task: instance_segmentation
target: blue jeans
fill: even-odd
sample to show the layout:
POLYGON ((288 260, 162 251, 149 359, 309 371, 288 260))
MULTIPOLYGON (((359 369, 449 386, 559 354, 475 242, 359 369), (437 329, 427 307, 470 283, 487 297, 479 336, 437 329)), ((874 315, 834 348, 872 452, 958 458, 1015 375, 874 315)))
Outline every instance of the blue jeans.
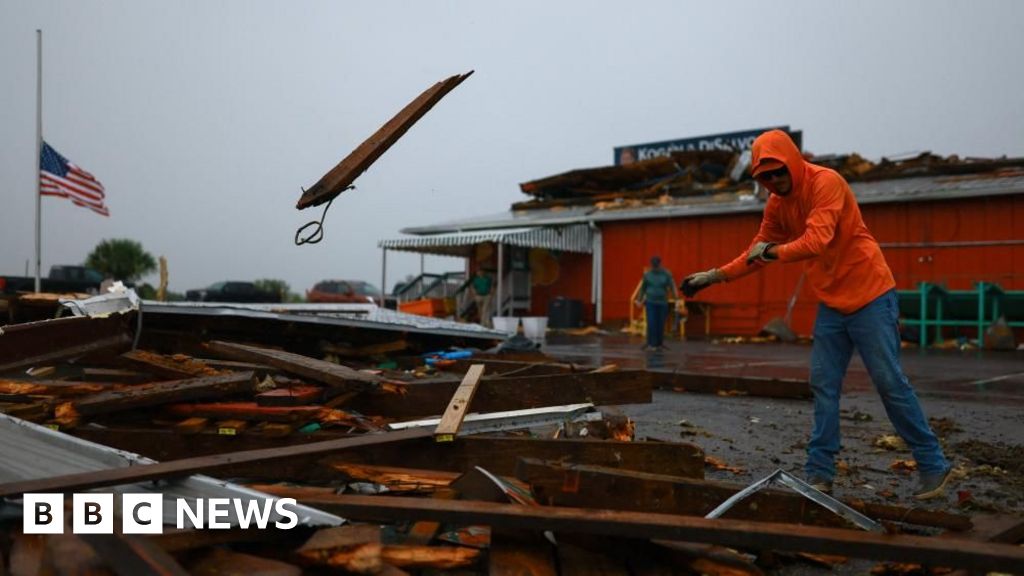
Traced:
POLYGON ((880 396, 889 419, 897 432, 912 450, 920 474, 924 475, 944 472, 949 466, 936 437, 931 430, 916 395, 900 365, 900 341, 898 329, 898 305, 896 292, 892 289, 854 313, 843 314, 820 303, 814 330, 810 380, 814 404, 814 425, 807 449, 808 457, 805 469, 807 476, 831 480, 835 474, 834 459, 840 448, 839 404, 842 384, 853 350, 857 349, 880 396))
POLYGON ((647 346, 656 347, 663 345, 663 340, 666 320, 668 312, 668 303, 664 302, 660 303, 647 302, 645 305, 646 313, 646 328, 647 346))

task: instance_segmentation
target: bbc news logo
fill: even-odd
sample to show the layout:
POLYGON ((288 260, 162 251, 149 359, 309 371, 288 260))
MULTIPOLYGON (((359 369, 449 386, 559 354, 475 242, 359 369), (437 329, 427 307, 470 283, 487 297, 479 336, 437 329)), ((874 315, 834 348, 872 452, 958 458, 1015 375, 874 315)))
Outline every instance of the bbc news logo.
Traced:
MULTIPOLYGON (((291 529, 298 525, 297 504, 295 499, 198 498, 194 499, 177 498, 175 502, 176 529, 229 529, 234 526, 230 520, 233 512, 238 527, 244 529, 254 528, 265 529, 272 525, 278 529, 291 529)), ((117 512, 113 493, 75 493, 72 498, 71 517, 72 532, 76 534, 113 534, 117 512)), ((125 493, 120 496, 121 534, 162 534, 164 529, 164 498, 161 494, 139 493, 125 493)), ((65 512, 64 493, 29 493, 23 495, 23 533, 28 534, 63 534, 65 527, 64 516, 65 512)))

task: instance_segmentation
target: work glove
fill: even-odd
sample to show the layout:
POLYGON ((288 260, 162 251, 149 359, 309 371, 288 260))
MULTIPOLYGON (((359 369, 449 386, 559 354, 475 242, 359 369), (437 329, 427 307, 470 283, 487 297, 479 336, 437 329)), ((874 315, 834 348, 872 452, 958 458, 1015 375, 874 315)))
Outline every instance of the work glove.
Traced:
POLYGON ((752 265, 755 261, 768 262, 777 260, 777 257, 770 256, 768 253, 768 249, 776 245, 775 243, 767 242, 758 242, 751 247, 746 259, 746 265, 752 265))
POLYGON ((686 298, 691 298, 699 291, 713 284, 722 282, 726 279, 724 273, 717 269, 712 269, 707 271, 695 273, 688 276, 681 282, 680 289, 686 298))

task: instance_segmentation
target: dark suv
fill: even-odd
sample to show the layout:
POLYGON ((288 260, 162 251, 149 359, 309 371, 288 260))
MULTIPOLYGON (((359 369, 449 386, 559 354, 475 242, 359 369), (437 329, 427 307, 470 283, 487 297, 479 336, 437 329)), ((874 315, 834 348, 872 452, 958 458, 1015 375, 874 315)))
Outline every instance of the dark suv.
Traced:
POLYGON ((367 282, 355 280, 325 280, 318 283, 306 293, 307 301, 311 303, 369 303, 380 304, 380 290, 367 282))
POLYGON ((280 303, 282 299, 280 294, 261 290, 252 282, 234 281, 216 282, 205 289, 190 290, 186 291, 186 299, 190 301, 221 302, 252 303, 280 303))

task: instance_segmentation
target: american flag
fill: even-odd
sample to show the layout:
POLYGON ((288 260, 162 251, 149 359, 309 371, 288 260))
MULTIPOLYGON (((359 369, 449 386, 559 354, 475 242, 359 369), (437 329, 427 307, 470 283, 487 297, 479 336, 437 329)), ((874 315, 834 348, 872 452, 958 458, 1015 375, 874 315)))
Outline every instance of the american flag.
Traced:
POLYGON ((95 177, 68 160, 50 146, 44 142, 41 151, 41 195, 47 195, 68 198, 76 205, 90 209, 104 216, 109 216, 109 212, 104 203, 104 187, 95 177))

